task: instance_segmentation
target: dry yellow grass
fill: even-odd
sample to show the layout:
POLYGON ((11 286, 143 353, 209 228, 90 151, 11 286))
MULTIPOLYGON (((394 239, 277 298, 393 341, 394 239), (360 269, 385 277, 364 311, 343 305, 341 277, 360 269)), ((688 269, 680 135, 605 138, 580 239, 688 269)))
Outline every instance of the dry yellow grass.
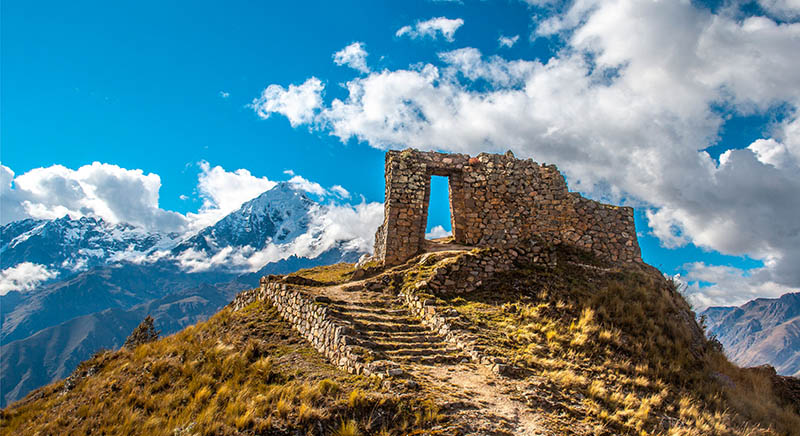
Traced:
POLYGON ((439 409, 422 398, 399 397, 381 390, 374 380, 347 374, 333 367, 290 330, 272 307, 262 303, 256 303, 236 313, 226 308, 208 321, 169 337, 128 350, 100 353, 79 366, 71 388, 64 380, 42 388, 0 412, 0 433, 10 435, 57 434, 156 435, 285 433, 330 434, 346 421, 345 434, 406 434, 409 429, 421 429, 433 423, 430 419, 420 421, 419 416, 434 416, 439 409))
POLYGON ((708 343, 684 299, 655 269, 645 266, 632 266, 601 275, 575 264, 597 262, 583 253, 565 252, 555 268, 537 266, 511 272, 471 294, 437 300, 437 304, 454 308, 470 323, 489 354, 503 357, 515 365, 528 369, 527 378, 545 381, 551 392, 550 400, 561 404, 552 411, 552 419, 562 422, 564 431, 574 432, 573 423, 588 424, 595 434, 779 435, 790 434, 800 427, 798 411, 781 403, 772 393, 770 379, 731 365, 720 352, 708 343), (719 383, 719 378, 732 379, 732 384, 719 383))
POLYGON ((313 280, 325 284, 338 284, 346 282, 351 278, 354 271, 355 264, 345 263, 340 263, 332 265, 320 266, 299 270, 289 275, 313 280))

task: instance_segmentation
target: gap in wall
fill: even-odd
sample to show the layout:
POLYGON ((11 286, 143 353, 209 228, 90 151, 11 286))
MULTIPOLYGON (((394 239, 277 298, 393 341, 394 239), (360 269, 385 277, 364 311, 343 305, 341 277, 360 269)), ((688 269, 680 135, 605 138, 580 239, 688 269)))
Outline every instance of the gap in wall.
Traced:
POLYGON ((445 176, 431 176, 431 182, 426 229, 426 240, 434 239, 452 235, 451 220, 451 214, 449 196, 449 178, 445 176))

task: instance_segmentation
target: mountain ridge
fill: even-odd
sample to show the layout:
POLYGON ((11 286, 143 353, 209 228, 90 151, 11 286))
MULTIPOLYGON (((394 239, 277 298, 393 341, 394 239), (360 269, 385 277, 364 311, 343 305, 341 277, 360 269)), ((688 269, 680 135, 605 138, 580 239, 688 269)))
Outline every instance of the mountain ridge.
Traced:
POLYGON ((738 364, 745 366, 756 366, 766 364, 773 366, 780 375, 800 376, 800 293, 788 293, 776 298, 757 298, 737 307, 721 306, 707 308, 698 315, 707 326, 707 332, 718 340, 723 346, 728 357, 738 364))
MULTIPOLYGON (((43 354, 25 354, 25 340, 49 328, 51 337, 67 337, 78 320, 120 317, 119 325, 130 326, 129 313, 137 313, 135 308, 202 286, 211 286, 227 298, 233 297, 227 290, 233 283, 241 287, 254 286, 262 275, 288 272, 321 264, 356 260, 363 254, 345 241, 323 246, 306 257, 298 256, 286 249, 258 264, 260 257, 243 265, 211 260, 221 252, 235 250, 252 255, 277 244, 286 245, 310 231, 310 225, 324 207, 311 200, 300 188, 288 183, 279 183, 206 228, 185 236, 152 232, 124 223, 111 224, 99 218, 85 217, 74 219, 68 216, 53 220, 26 219, 0 226, 0 252, 4 270, 26 262, 37 264, 58 274, 27 290, 14 290, 0 296, 0 343, 4 348, 1 358, 3 367, 11 369, 2 373, 0 407, 18 398, 37 384, 25 383, 24 376, 30 369, 8 363, 16 360, 35 367, 39 383, 54 380, 92 354, 91 348, 118 346, 119 336, 101 335, 102 340, 87 340, 85 348, 55 341, 47 342, 49 355, 58 357, 45 359, 43 354)), ((217 305, 188 316, 208 316, 225 304, 213 298, 217 305)), ((173 333, 186 324, 162 322, 164 334, 173 333)))
POLYGON ((333 435, 483 434, 537 436, 641 435, 650 434, 773 436, 790 433, 800 426, 797 403, 791 394, 800 391, 798 379, 778 378, 764 369, 741 369, 730 364, 703 332, 679 291, 654 268, 640 264, 612 265, 586 253, 559 246, 537 251, 546 258, 523 256, 521 247, 508 250, 459 248, 425 253, 398 267, 385 268, 366 265, 362 274, 350 263, 266 277, 259 287, 239 293, 235 301, 208 320, 170 336, 131 348, 97 353, 67 378, 39 389, 1 412, 0 425, 10 433, 26 434, 95 431, 131 434, 288 434, 333 435), (466 291, 458 275, 467 267, 489 263, 499 253, 516 259, 513 267, 466 291), (319 350, 327 348, 350 354, 338 361, 319 350), (373 375, 347 367, 352 360, 363 362, 373 375), (434 295, 427 284, 442 283, 434 295))

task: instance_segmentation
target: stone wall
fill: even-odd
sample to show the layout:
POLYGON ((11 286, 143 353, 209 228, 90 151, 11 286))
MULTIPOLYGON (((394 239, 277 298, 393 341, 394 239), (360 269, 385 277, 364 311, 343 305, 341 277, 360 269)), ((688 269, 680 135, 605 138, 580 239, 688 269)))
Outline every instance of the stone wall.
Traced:
MULTIPOLYGON (((414 286, 418 289, 424 289, 436 295, 461 294, 471 292, 496 275, 516 268, 528 266, 532 264, 549 265, 555 262, 555 257, 549 247, 544 247, 531 240, 511 248, 500 249, 496 247, 478 249, 440 261, 427 277, 421 279, 414 286)), ((426 264, 424 256, 419 263, 426 264)), ((436 253, 430 253, 432 257, 436 253)))
POLYGON ((460 154, 449 154, 408 150, 387 152, 385 163, 385 208, 384 221, 376 233, 375 258, 386 265, 400 264, 423 251, 429 198, 431 176, 447 176, 449 180, 451 223, 456 243, 474 246, 513 246, 534 236, 549 242, 573 244, 610 260, 629 262, 641 260, 634 224, 632 208, 606 205, 569 192, 564 178, 554 165, 540 165, 533 161, 516 159, 510 151, 504 155, 482 153, 476 157, 460 154))
POLYGON ((357 345, 358 341, 349 327, 338 324, 334 317, 330 316, 327 307, 318 300, 322 297, 314 297, 306 293, 300 288, 281 282, 279 278, 272 278, 268 276, 261 279, 260 287, 240 293, 229 305, 234 310, 240 310, 255 301, 267 301, 274 305, 283 319, 290 323, 295 330, 333 363, 353 374, 371 374, 369 350, 357 345))

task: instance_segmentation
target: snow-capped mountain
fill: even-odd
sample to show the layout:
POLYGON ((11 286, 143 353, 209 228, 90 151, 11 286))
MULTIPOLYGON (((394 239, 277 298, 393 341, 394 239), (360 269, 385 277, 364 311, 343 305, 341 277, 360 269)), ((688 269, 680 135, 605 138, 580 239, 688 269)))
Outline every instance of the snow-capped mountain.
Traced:
POLYGON ((41 265, 52 271, 58 272, 59 277, 76 273, 100 265, 145 255, 157 249, 168 249, 177 242, 179 235, 151 232, 125 223, 111 224, 99 218, 83 217, 76 219, 65 216, 55 220, 44 220, 28 219, 10 223, 0 228, 0 269, 6 269, 25 262, 41 265))
POLYGON ((308 231, 312 216, 320 207, 301 190, 286 182, 282 182, 259 196, 245 203, 237 210, 226 216, 212 226, 208 227, 177 245, 172 251, 177 254, 189 249, 214 254, 227 247, 240 247, 249 246, 255 249, 262 249, 269 244, 283 244, 291 241, 308 231))
POLYGON ((116 348, 143 316, 153 313, 162 334, 169 334, 214 313, 238 291, 256 285, 261 275, 290 272, 317 265, 356 261, 365 249, 362 241, 350 233, 326 230, 331 225, 325 214, 329 209, 316 203, 301 190, 289 183, 280 183, 208 227, 192 235, 163 234, 124 224, 112 224, 96 218, 44 220, 27 219, 0 226, 0 407, 22 397, 29 391, 71 372, 78 363, 100 348, 116 348), (11 271, 16 269, 20 276, 38 272, 40 278, 15 292, 11 271), (31 265, 45 269, 46 273, 32 269, 31 265))

